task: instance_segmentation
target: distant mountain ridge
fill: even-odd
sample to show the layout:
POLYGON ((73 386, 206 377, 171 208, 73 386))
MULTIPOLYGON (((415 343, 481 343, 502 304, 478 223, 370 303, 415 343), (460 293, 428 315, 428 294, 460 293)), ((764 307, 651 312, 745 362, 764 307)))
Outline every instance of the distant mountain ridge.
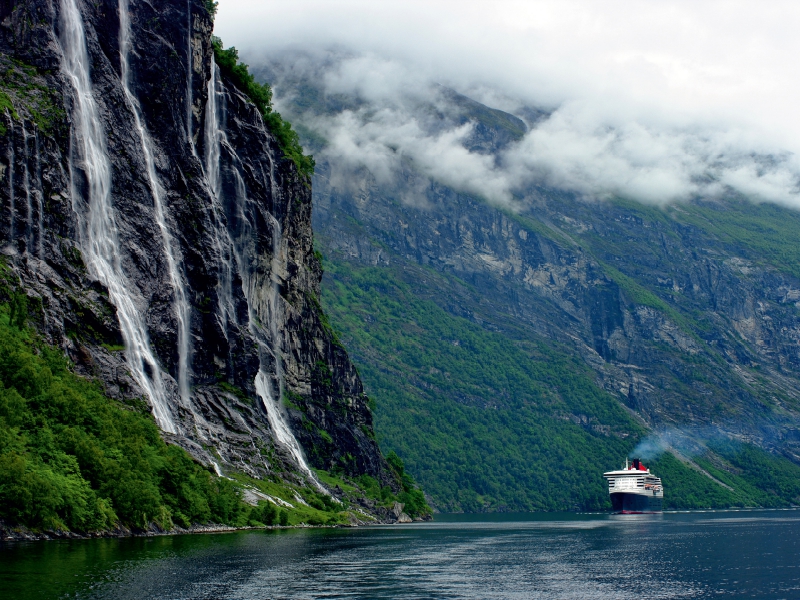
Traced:
MULTIPOLYGON (((358 88, 327 90, 325 73, 306 60, 265 66, 258 75, 273 82, 281 109, 295 121, 318 159, 313 191, 315 228, 327 261, 322 298, 378 403, 377 428, 385 447, 396 449, 443 510, 563 509, 574 505, 601 507, 606 500, 601 481, 586 481, 592 472, 615 467, 648 432, 680 431, 684 444, 673 449, 682 460, 663 467, 690 479, 699 467, 723 481, 735 476, 736 498, 722 487, 706 495, 710 505, 800 502, 799 489, 770 487, 770 497, 756 499, 750 486, 763 484, 741 456, 752 451, 773 467, 800 464, 800 244, 797 239, 800 213, 774 205, 753 203, 737 194, 658 207, 619 198, 592 200, 542 183, 528 187, 515 205, 490 204, 459 181, 442 179, 420 156, 435 162, 436 153, 411 155, 393 147, 381 128, 415 127, 431 140, 465 125, 459 144, 473 156, 499 157, 499 150, 523 136, 525 124, 548 116, 529 108, 520 117, 481 105, 447 88, 416 94, 392 117, 393 99, 373 103, 358 88), (335 152, 326 138, 344 118, 354 120, 393 161, 389 165, 335 152), (562 459, 580 467, 584 478, 547 474, 562 459), (463 418, 464 432, 452 425, 463 418), (564 484, 564 493, 549 488, 564 484)), ((666 504, 700 506, 705 501, 674 488, 666 504)))

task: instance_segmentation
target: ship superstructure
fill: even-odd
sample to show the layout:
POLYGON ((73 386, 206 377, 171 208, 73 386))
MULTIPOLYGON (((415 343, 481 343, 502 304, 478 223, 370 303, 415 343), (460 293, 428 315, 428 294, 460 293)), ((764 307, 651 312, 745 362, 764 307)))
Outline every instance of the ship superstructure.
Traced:
POLYGON ((606 472, 603 476, 608 480, 610 497, 612 504, 612 510, 618 513, 629 514, 661 512, 663 503, 663 488, 661 479, 655 476, 643 465, 639 459, 634 459, 630 465, 627 459, 624 469, 606 472))

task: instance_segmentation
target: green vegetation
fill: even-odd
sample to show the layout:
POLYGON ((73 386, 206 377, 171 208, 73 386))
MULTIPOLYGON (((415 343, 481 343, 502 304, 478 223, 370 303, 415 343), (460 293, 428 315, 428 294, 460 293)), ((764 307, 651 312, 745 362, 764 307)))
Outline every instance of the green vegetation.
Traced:
POLYGON ((86 531, 105 529, 121 524, 144 529, 152 521, 164 528, 202 522, 236 523, 244 509, 237 488, 227 479, 215 477, 192 460, 184 450, 164 443, 151 416, 127 408, 105 397, 96 383, 77 377, 69 369, 69 362, 60 352, 49 347, 24 327, 23 304, 17 294, 11 304, 0 306, 0 519, 34 528, 86 531))
MULTIPOLYGON (((256 480, 241 474, 232 474, 233 480, 216 476, 194 461, 183 449, 165 443, 143 400, 126 406, 106 397, 97 383, 80 378, 70 371, 69 362, 60 351, 50 348, 25 326, 19 293, 10 305, 0 305, 0 520, 41 530, 97 531, 122 525, 141 530, 154 523, 164 529, 209 522, 239 526, 286 525, 333 525, 349 522, 348 507, 315 490, 277 480, 256 480), (262 502, 253 508, 241 501, 243 487, 254 488, 292 506, 278 510, 272 502, 262 502)), ((365 492, 327 473, 322 481, 352 493, 354 501, 365 492)))
POLYGON ((392 508, 395 502, 401 502, 404 506, 403 511, 412 518, 418 518, 431 515, 432 511, 425 498, 424 494, 409 474, 405 472, 404 463, 394 451, 390 451, 386 458, 391 469, 401 486, 400 492, 396 495, 390 486, 381 486, 378 480, 368 475, 362 475, 352 480, 352 484, 359 488, 362 494, 376 501, 383 507, 392 508))
MULTIPOLYGON (((565 348, 535 339, 514 339, 506 333, 492 332, 471 321, 453 315, 423 297, 421 289, 405 282, 402 273, 389 268, 357 267, 336 259, 326 262, 327 279, 323 288, 323 304, 358 365, 369 395, 379 398, 375 426, 383 447, 404 458, 409 472, 414 474, 440 511, 607 509, 610 505, 602 471, 617 467, 644 432, 628 416, 617 400, 598 387, 588 368, 565 348)), ((667 454, 647 465, 665 481, 667 508, 716 508, 732 506, 782 506, 800 502, 800 467, 746 445, 733 448, 711 444, 708 456, 693 459, 698 466, 732 489, 728 489, 697 469, 667 454), (714 466, 722 461, 730 465, 731 473, 714 466)), ((373 499, 389 493, 365 478, 359 483, 373 499)), ((703 377, 701 365, 690 377, 703 377)))
POLYGON ((719 482, 716 482, 696 468, 687 468, 670 453, 646 464, 665 482, 665 509, 685 508, 768 507, 774 508, 800 505, 800 467, 785 458, 772 455, 751 445, 738 443, 727 440, 716 440, 709 443, 707 453, 692 459, 695 464, 719 482))
POLYGON ((588 479, 583 474, 617 464, 632 446, 632 439, 642 432, 613 398, 597 387, 586 367, 565 352, 557 352, 536 340, 514 340, 444 311, 434 303, 417 297, 411 287, 390 269, 358 268, 332 261, 325 264, 330 278, 323 287, 323 303, 354 355, 370 395, 379 397, 376 425, 383 448, 395 450, 440 510, 561 510, 575 506, 598 509, 608 505, 602 478, 588 479))
MULTIPOLYGON (((14 59, 6 59, 0 63, 0 114, 6 113, 14 120, 19 121, 23 118, 32 120, 43 133, 51 133, 55 127, 64 123, 66 115, 54 90, 47 86, 44 79, 35 67, 14 59)), ((0 135, 6 135, 7 127, 0 121, 0 135)))
MULTIPOLYGON (((164 529, 209 522, 239 526, 286 525, 325 525, 345 523, 351 519, 346 506, 319 491, 280 480, 258 480, 233 472, 232 479, 218 477, 193 460, 182 448, 164 443, 146 403, 138 398, 124 405, 105 396, 98 383, 75 375, 67 358, 58 350, 47 346, 27 324, 31 304, 26 295, 14 291, 17 281, 0 260, 0 296, 11 300, 0 306, 0 520, 9 525, 22 525, 37 530, 57 529, 84 532, 106 530, 122 525, 134 529, 146 529, 152 522, 164 529), (242 501, 242 488, 251 488, 284 502, 285 506, 279 509, 270 501, 252 507, 242 501)), ((323 482, 339 487, 355 501, 364 495, 364 490, 326 473, 323 482)), ((417 493, 400 472, 405 487, 400 497, 419 504, 417 493)), ((220 386, 240 398, 245 393, 233 386, 220 386)))
POLYGON ((598 260, 605 274, 616 283, 624 292, 631 303, 641 306, 647 306, 658 310, 675 323, 681 327, 684 332, 698 340, 699 339, 693 330, 688 320, 680 313, 660 298, 654 293, 641 285, 634 280, 613 267, 598 260))
MULTIPOLYGON (((768 265, 795 277, 800 277, 800 245, 796 233, 800 225, 800 213, 772 204, 758 204, 743 198, 729 198, 719 202, 695 202, 660 208, 621 199, 612 201, 614 221, 608 220, 604 223, 609 229, 601 235, 593 231, 576 235, 591 248, 596 259, 602 262, 604 271, 625 289, 632 301, 666 311, 673 310, 665 300, 665 296, 672 299, 673 303, 681 303, 681 298, 672 291, 652 286, 655 272, 662 276, 683 272, 677 266, 690 257, 683 253, 684 246, 712 247, 734 256, 743 256, 758 265, 768 265), (627 229, 629 222, 639 223, 640 235, 632 237, 627 229), (637 257, 634 262, 625 257, 637 257)), ((592 210, 577 204, 574 211, 592 210)))
POLYGON ((282 119, 281 114, 273 110, 272 103, 272 91, 269 85, 258 83, 249 71, 248 65, 240 62, 238 52, 235 47, 224 49, 221 40, 215 36, 212 41, 216 62, 222 72, 230 78, 234 85, 247 95, 257 107, 262 116, 267 127, 276 138, 281 149, 285 156, 293 161, 301 175, 309 177, 313 174, 315 164, 312 156, 304 154, 298 135, 289 122, 282 119))
MULTIPOLYGON (((646 461, 646 465, 664 482, 665 489, 664 504, 664 509, 701 509, 754 506, 758 504, 749 494, 742 493, 735 488, 728 489, 714 481, 701 471, 682 462, 670 454, 664 454, 656 460, 646 461)), ((694 461, 708 473, 714 475, 713 469, 709 469, 706 461, 701 458, 694 461)))
POLYGON ((458 108, 461 117, 480 123, 488 129, 500 132, 504 131, 514 140, 520 140, 527 132, 527 128, 522 120, 506 112, 488 107, 456 92, 442 88, 443 92, 452 103, 458 108))
POLYGON ((404 504, 404 511, 412 518, 432 513, 423 494, 410 474, 405 471, 405 467, 403 461, 394 451, 390 451, 386 457, 388 464, 399 480, 401 484, 401 491, 398 497, 398 501, 404 504))
MULTIPOLYGON (((0 92, 0 113, 8 113, 13 119, 18 120, 19 118, 17 113, 9 96, 4 92, 0 92)), ((0 122, 0 135, 5 135, 7 132, 7 128, 4 123, 0 122)))
POLYGON ((213 19, 216 15, 218 8, 218 2, 211 0, 205 0, 205 7, 213 19))
POLYGON ((749 444, 743 444, 729 440, 715 440, 709 444, 709 449, 730 466, 726 469, 721 469, 710 464, 705 467, 719 479, 748 493, 754 504, 761 506, 781 507, 790 504, 800 505, 800 466, 783 457, 775 456, 749 444))
MULTIPOLYGON (((251 510, 248 523, 255 526, 276 524, 293 526, 301 524, 316 525, 336 525, 347 524, 353 520, 353 515, 349 510, 350 506, 359 502, 366 494, 358 482, 340 477, 322 470, 317 470, 316 474, 319 480, 331 488, 341 490, 343 498, 342 502, 316 489, 294 485, 274 479, 255 480, 239 473, 230 475, 245 487, 258 491, 292 507, 290 508, 279 508, 276 517, 270 517, 271 510, 261 503, 251 510), (270 518, 276 519, 273 523, 268 522, 270 518)), ((359 512, 358 519, 364 519, 365 515, 359 512)))
POLYGON ((695 203, 680 207, 680 211, 673 209, 669 213, 677 221, 693 225, 717 238, 726 247, 737 250, 736 254, 742 254, 757 264, 766 263, 783 272, 800 278, 800 240, 796 234, 800 225, 800 213, 772 204, 757 204, 745 199, 729 199, 723 204, 711 203, 705 204, 695 203))

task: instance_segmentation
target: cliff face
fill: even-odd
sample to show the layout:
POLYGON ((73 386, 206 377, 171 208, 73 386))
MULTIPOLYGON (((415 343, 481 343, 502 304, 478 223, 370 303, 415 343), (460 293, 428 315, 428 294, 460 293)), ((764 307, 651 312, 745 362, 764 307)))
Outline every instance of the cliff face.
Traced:
MULTIPOLYGON (((396 201, 403 194, 364 178, 356 195, 326 185, 335 164, 321 164, 316 193, 316 224, 325 252, 334 260, 343 260, 359 268, 374 265, 402 273, 421 298, 434 300, 451 314, 477 323, 487 330, 504 332, 510 340, 531 337, 572 349, 595 372, 597 383, 638 415, 648 427, 681 426, 698 427, 719 426, 768 446, 776 444, 787 450, 794 447, 800 406, 798 351, 800 280, 782 264, 772 264, 762 255, 702 228, 703 224, 750 207, 739 203, 704 203, 665 210, 624 203, 586 203, 561 195, 522 215, 513 215, 438 185, 432 186, 423 209, 396 201)), ((787 209, 774 209, 790 223, 798 221, 787 209)), ((773 210, 768 207, 753 207, 753 212, 773 210)))
POLYGON ((356 370, 326 324, 318 302, 322 271, 313 249, 310 184, 283 155, 255 107, 215 65, 211 42, 212 22, 202 0, 170 0, 156 4, 110 0, 20 0, 0 3, 0 62, 3 111, 0 141, 1 252, 21 280, 32 307, 31 318, 49 342, 66 350, 82 374, 99 377, 110 394, 126 402, 145 397, 165 435, 206 464, 238 469, 259 477, 276 474, 310 477, 309 465, 392 482, 372 433, 372 417, 356 370))

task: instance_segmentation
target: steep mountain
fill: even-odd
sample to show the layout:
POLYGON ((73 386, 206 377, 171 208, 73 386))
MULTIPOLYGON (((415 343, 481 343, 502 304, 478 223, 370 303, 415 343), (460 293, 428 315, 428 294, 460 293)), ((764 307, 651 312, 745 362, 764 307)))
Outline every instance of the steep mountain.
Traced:
POLYGON ((525 107, 510 115, 440 86, 394 87, 396 97, 386 96, 358 78, 344 65, 351 57, 334 54, 268 63, 257 74, 274 84, 280 108, 292 118, 315 153, 314 220, 326 267, 323 303, 363 374, 367 390, 377 400, 377 431, 384 447, 396 449, 442 510, 479 510, 599 508, 607 503, 601 471, 617 466, 630 451, 652 455, 668 487, 668 506, 781 505, 800 502, 800 488, 780 474, 796 473, 800 462, 798 348, 800 284, 797 237, 800 214, 779 206, 752 202, 734 191, 658 207, 628 198, 591 198, 538 180, 504 203, 479 193, 493 182, 476 181, 468 165, 498 164, 502 153, 549 113, 525 107))
MULTIPOLYGON (((212 3, 196 0, 150 3, 109 0, 19 0, 0 3, 0 101, 3 110, 0 143, 1 247, 9 273, 1 301, 28 308, 27 318, 47 345, 61 349, 72 360, 76 374, 101 381, 105 395, 131 405, 144 398, 165 438, 217 473, 288 484, 329 494, 321 479, 343 499, 340 482, 315 468, 384 488, 383 500, 402 489, 401 474, 389 467, 374 438, 372 418, 357 370, 328 325, 319 305, 321 266, 314 252, 311 222, 311 185, 277 135, 264 124, 269 106, 258 108, 248 96, 246 71, 212 42, 212 3), (215 51, 234 61, 217 65, 215 51)), ((364 508, 383 518, 393 518, 389 511, 362 497, 364 508)))

